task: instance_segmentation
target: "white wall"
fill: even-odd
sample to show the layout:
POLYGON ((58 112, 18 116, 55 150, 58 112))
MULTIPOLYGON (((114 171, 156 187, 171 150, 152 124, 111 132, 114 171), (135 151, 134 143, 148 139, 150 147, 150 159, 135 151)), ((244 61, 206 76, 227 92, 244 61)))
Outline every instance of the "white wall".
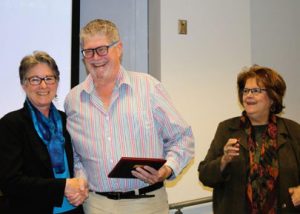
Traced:
POLYGON ((72 0, 66 0, 62 1, 58 0, 47 1, 39 0, 1 0, 0 7, 0 18, 1 34, 0 32, 1 49, 0 66, 1 64, 0 79, 0 117, 9 112, 22 107, 25 99, 25 95, 21 87, 18 74, 19 63, 24 56, 30 54, 35 50, 42 50, 47 52, 56 60, 61 74, 61 78, 58 93, 58 98, 55 104, 59 109, 63 109, 63 104, 65 96, 70 89, 71 49, 71 16, 72 0))
POLYGON ((251 0, 251 26, 252 56, 252 63, 262 64, 273 67, 279 71, 283 76, 287 84, 287 90, 284 102, 286 106, 283 116, 288 117, 297 121, 300 122, 300 89, 299 84, 300 78, 300 74, 299 70, 300 66, 300 0, 288 0, 284 1, 280 0, 251 0))
POLYGON ((171 1, 161 1, 161 81, 167 89, 171 96, 177 108, 193 129, 196 141, 195 150, 195 159, 183 176, 175 181, 168 184, 169 201, 171 203, 194 199, 211 195, 211 191, 201 185, 198 179, 197 167, 199 162, 203 159, 206 153, 215 132, 218 122, 227 118, 240 114, 240 110, 237 103, 236 86, 236 75, 242 66, 251 64, 250 21, 249 0, 235 1, 237 0, 229 0, 225 1, 221 0, 173 0, 171 1), (188 23, 188 35, 179 35, 177 32, 177 19, 186 19, 188 23))

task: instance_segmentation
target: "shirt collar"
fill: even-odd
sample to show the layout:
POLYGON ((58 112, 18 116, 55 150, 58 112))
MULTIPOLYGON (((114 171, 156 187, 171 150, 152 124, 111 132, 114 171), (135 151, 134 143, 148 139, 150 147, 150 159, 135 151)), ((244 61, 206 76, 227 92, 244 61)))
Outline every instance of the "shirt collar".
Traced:
MULTIPOLYGON (((121 66, 120 69, 119 73, 117 77, 116 84, 116 88, 120 88, 123 85, 127 86, 132 87, 132 83, 131 83, 128 71, 126 71, 124 67, 121 66)), ((91 75, 89 73, 88 75, 84 81, 83 83, 82 92, 84 91, 88 94, 91 94, 93 91, 95 87, 94 86, 93 80, 91 75)))
POLYGON ((116 84, 116 88, 120 88, 123 85, 129 85, 127 86, 132 87, 132 83, 131 83, 128 71, 125 70, 124 67, 121 66, 120 69, 117 79, 116 84))
POLYGON ((92 93, 92 92, 94 88, 93 80, 90 74, 88 74, 88 75, 85 80, 84 79, 82 91, 84 91, 89 94, 92 93))

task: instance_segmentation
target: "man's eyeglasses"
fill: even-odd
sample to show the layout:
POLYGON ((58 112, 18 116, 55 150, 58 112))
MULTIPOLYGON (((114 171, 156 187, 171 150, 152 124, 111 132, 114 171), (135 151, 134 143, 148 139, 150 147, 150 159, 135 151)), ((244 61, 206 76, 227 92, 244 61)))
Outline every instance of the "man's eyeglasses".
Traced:
POLYGON ((57 79, 56 76, 47 76, 42 78, 37 76, 31 76, 33 77, 29 77, 24 80, 26 80, 32 85, 36 85, 34 86, 40 85, 43 80, 47 85, 50 85, 55 84, 57 79))
POLYGON ((257 95, 263 92, 263 91, 267 91, 267 89, 263 88, 254 88, 248 89, 250 88, 244 88, 242 91, 243 95, 248 95, 249 91, 250 92, 254 95, 257 95))
POLYGON ((85 49, 81 50, 82 55, 86 58, 92 58, 94 56, 95 52, 96 52, 98 56, 104 56, 108 54, 108 52, 109 48, 113 46, 119 42, 120 41, 116 41, 110 44, 111 45, 104 46, 100 46, 95 48, 89 49, 85 49))

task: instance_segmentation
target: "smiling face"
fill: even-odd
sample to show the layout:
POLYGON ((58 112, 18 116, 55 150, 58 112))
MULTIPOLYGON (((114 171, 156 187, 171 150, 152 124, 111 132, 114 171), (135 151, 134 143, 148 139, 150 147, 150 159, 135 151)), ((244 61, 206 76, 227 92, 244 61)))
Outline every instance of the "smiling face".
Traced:
POLYGON ((43 78, 47 76, 55 76, 55 72, 46 64, 44 63, 40 63, 30 68, 26 73, 25 80, 22 85, 23 88, 28 98, 33 105, 46 116, 48 116, 50 105, 52 101, 56 95, 58 86, 58 81, 56 80, 54 84, 46 84, 44 80, 43 79, 39 85, 34 85, 30 84, 28 78, 37 77, 43 78))
MULTIPOLYGON (((262 125, 267 124, 272 103, 272 101, 269 97, 266 91, 260 91, 262 92, 254 95, 253 93, 249 92, 248 94, 244 94, 242 100, 243 98, 243 106, 253 126, 254 125, 262 125)), ((246 80, 245 88, 251 89, 256 88, 264 88, 264 86, 262 85, 258 85, 256 79, 257 78, 250 78, 246 80)))
MULTIPOLYGON (((100 56, 96 53, 90 58, 84 58, 86 68, 93 78, 94 82, 98 82, 106 84, 115 81, 120 68, 120 58, 122 54, 122 45, 120 41, 108 49, 108 55, 100 56)), ((94 35, 85 37, 83 44, 82 49, 92 49, 97 47, 110 45, 113 41, 108 40, 106 36, 103 36, 99 34, 94 35)))

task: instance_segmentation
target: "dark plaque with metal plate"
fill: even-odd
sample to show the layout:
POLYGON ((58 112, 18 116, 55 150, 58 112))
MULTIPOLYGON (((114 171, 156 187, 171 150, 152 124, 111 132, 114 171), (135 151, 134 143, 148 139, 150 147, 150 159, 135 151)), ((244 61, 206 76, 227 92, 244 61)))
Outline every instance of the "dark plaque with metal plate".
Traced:
POLYGON ((121 159, 119 161, 111 171, 108 175, 108 177, 113 178, 135 178, 131 173, 131 171, 138 167, 142 167, 146 165, 156 169, 157 171, 166 161, 165 159, 155 158, 151 158, 131 157, 121 157, 121 159))

